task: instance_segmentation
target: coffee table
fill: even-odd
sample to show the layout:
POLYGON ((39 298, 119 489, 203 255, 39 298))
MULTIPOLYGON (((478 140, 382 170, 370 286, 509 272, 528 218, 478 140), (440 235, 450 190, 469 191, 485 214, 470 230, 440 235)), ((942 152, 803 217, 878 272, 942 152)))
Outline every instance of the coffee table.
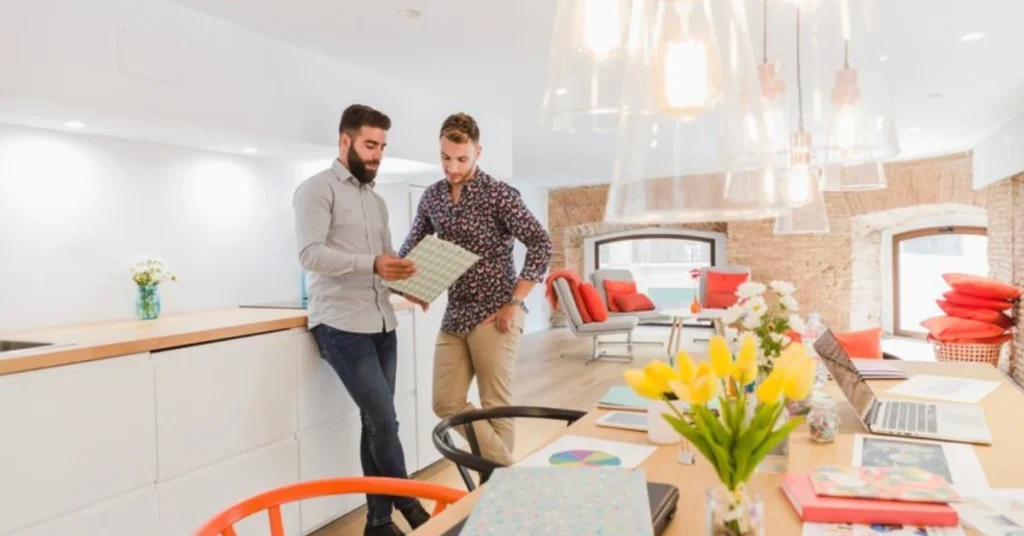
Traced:
POLYGON ((672 322, 669 341, 667 347, 668 354, 671 360, 674 356, 678 354, 681 344, 681 338, 683 326, 686 320, 706 320, 711 321, 715 333, 719 335, 725 335, 724 326, 722 323, 722 319, 725 313, 725 309, 703 309, 697 313, 692 312, 688 309, 669 309, 667 310, 660 310, 659 313, 672 318, 672 322))

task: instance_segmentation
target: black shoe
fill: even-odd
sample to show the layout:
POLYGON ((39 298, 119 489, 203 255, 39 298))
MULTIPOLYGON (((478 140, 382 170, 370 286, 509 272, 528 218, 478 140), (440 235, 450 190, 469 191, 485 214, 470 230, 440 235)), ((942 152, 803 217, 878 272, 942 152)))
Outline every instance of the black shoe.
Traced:
POLYGON ((392 522, 386 524, 373 527, 367 526, 364 531, 364 536, 404 536, 404 534, 398 526, 392 522))
POLYGON ((407 509, 400 510, 402 514, 411 527, 414 530, 428 521, 431 517, 418 501, 415 505, 407 509))

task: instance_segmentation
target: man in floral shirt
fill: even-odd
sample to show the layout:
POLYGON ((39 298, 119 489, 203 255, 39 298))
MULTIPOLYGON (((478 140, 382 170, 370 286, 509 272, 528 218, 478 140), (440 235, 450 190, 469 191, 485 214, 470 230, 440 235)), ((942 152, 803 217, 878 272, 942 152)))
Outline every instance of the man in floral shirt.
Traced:
MULTIPOLYGON (((449 288, 449 301, 435 349, 433 407, 436 414, 442 418, 475 409, 466 399, 471 381, 476 375, 482 406, 486 408, 511 405, 515 357, 522 332, 526 310, 523 302, 536 283, 543 282, 552 254, 552 246, 548 233, 525 205, 517 190, 480 170, 477 161, 481 153, 479 128, 472 117, 459 113, 446 118, 440 130, 441 159, 446 178, 428 187, 421 200, 411 231, 399 253, 402 258, 426 235, 434 234, 477 254, 481 259, 449 288), (518 276, 514 267, 513 249, 516 238, 528 248, 525 263, 518 276)), ((510 463, 513 446, 513 424, 509 418, 475 423, 475 432, 484 457, 499 463, 510 463)))

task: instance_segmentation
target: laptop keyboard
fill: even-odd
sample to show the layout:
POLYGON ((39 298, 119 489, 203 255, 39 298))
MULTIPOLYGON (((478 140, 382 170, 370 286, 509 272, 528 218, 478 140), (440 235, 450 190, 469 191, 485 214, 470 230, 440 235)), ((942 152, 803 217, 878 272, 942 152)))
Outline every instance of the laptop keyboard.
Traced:
POLYGON ((882 421, 885 427, 892 430, 914 432, 937 433, 937 411, 935 405, 912 402, 885 401, 885 414, 882 421))

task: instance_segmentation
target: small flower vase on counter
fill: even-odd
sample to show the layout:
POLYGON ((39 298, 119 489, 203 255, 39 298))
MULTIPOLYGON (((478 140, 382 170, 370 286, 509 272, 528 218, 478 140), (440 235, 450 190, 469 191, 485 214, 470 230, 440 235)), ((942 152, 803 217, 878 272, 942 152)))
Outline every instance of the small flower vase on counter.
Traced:
POLYGON ((137 286, 136 303, 136 313, 138 318, 142 320, 152 320, 160 317, 161 307, 161 302, 158 285, 165 281, 174 281, 178 278, 163 261, 142 255, 132 267, 132 279, 137 286))
POLYGON ((762 536, 764 532, 764 525, 765 509, 763 496, 756 491, 750 492, 743 486, 738 487, 735 491, 730 491, 725 485, 719 485, 707 490, 707 536, 762 536))
POLYGON ((159 289, 158 285, 137 285, 136 308, 136 312, 139 319, 144 320, 152 320, 159 317, 161 310, 161 305, 159 289))

